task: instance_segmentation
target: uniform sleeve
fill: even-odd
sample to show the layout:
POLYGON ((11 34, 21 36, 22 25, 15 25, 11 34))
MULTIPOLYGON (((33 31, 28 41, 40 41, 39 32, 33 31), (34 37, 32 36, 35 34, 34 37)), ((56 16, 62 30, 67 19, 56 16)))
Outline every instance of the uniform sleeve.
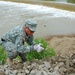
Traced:
POLYGON ((16 39, 15 43, 17 47, 17 48, 23 45, 23 40, 21 36, 18 36, 16 39))
POLYGON ((30 45, 35 45, 37 43, 33 41, 35 40, 34 39, 33 35, 30 37, 29 38, 26 42, 30 45))
POLYGON ((29 51, 33 50, 33 46, 25 46, 23 43, 23 37, 19 36, 18 36, 15 42, 15 43, 17 47, 17 52, 22 53, 31 52, 29 51))

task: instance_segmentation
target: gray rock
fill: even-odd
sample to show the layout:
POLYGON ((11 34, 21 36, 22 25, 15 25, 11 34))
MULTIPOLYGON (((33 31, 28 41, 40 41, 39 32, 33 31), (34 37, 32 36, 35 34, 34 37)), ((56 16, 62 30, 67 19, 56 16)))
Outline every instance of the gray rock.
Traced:
POLYGON ((47 69, 52 67, 51 66, 49 63, 50 62, 45 61, 46 62, 43 62, 44 65, 47 69))
POLYGON ((0 70, 0 75, 5 75, 4 71, 0 70))
POLYGON ((41 75, 48 75, 46 71, 41 71, 41 75))
POLYGON ((36 70, 32 70, 30 74, 31 75, 36 75, 37 70, 35 69, 36 70))

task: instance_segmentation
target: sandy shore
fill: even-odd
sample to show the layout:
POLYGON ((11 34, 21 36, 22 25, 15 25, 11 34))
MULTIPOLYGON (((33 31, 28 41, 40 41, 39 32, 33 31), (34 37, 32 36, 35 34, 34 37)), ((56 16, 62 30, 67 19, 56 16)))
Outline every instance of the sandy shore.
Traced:
POLYGON ((53 47, 57 54, 60 55, 64 56, 68 56, 73 53, 75 53, 75 35, 62 35, 58 36, 50 36, 46 38, 46 40, 48 43, 49 47, 53 47))

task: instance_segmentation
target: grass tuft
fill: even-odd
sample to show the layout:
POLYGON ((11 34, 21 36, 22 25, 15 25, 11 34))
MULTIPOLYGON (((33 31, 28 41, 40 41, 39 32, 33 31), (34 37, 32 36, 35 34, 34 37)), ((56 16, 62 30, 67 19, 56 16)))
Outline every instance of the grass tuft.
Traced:
POLYGON ((7 57, 7 53, 6 52, 2 46, 0 46, 0 62, 3 64, 7 63, 6 62, 7 57))
POLYGON ((39 38, 35 39, 35 41, 38 45, 39 43, 43 44, 44 50, 39 53, 35 51, 29 52, 27 55, 27 59, 29 60, 38 59, 39 60, 44 58, 48 58, 53 56, 56 55, 56 54, 53 48, 49 48, 48 45, 48 43, 43 39, 37 39, 39 38))

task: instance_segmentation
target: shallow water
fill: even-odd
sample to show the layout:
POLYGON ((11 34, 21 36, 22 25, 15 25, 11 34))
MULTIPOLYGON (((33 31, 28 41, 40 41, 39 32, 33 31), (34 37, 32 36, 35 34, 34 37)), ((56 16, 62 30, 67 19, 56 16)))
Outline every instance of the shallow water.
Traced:
POLYGON ((50 7, 36 4, 32 5, 34 4, 19 3, 12 2, 8 2, 0 1, 0 9, 1 7, 0 12, 0 38, 2 35, 3 34, 14 27, 19 25, 23 25, 25 24, 25 20, 29 18, 31 18, 37 20, 38 24, 37 30, 34 35, 36 36, 34 37, 45 37, 51 35, 61 35, 66 34, 64 35, 69 34, 74 34, 75 32, 75 12, 63 10, 50 7))
POLYGON ((19 2, 21 3, 32 4, 44 5, 45 6, 57 8, 66 10, 75 11, 75 3, 74 5, 75 0, 3 0, 6 1, 19 2))

